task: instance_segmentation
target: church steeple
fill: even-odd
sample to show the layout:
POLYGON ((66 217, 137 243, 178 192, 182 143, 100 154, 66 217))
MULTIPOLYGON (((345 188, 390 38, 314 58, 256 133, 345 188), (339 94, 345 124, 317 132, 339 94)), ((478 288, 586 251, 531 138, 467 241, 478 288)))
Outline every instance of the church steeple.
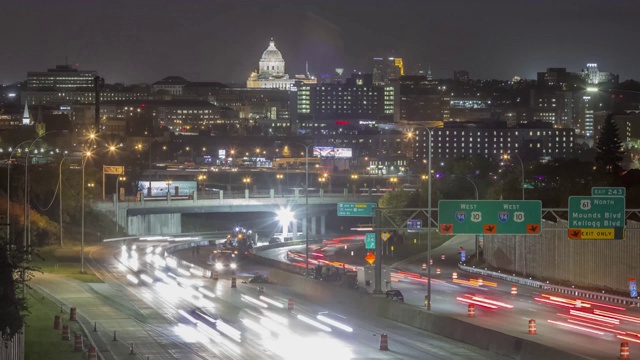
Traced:
POLYGON ((22 120, 22 125, 30 125, 31 121, 31 118, 29 113, 28 104, 26 100, 25 103, 24 110, 22 120))
POLYGON ((35 128, 37 136, 43 136, 46 131, 45 125, 43 121, 42 120, 42 107, 43 106, 39 105, 38 110, 37 120, 35 124, 35 128))

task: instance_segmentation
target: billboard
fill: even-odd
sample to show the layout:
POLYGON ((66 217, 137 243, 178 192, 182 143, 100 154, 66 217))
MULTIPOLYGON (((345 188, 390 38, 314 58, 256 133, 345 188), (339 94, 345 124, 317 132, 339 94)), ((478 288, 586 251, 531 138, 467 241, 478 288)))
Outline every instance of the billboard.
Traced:
POLYGON ((351 158, 352 156, 352 149, 350 148, 335 148, 334 151, 335 157, 338 158, 351 158))
POLYGON ((221 159, 227 158, 226 157, 226 150, 218 150, 218 158, 221 159))
POLYGON ((313 156, 316 157, 333 157, 335 156, 335 152, 334 147, 322 147, 314 146, 313 149, 313 156))
POLYGON ((170 191, 172 196, 181 195, 190 195, 197 190, 197 181, 173 181, 167 185, 168 181, 138 181, 138 190, 142 192, 146 196, 166 196, 168 190, 170 191), (175 193, 176 187, 178 188, 178 194, 175 193))

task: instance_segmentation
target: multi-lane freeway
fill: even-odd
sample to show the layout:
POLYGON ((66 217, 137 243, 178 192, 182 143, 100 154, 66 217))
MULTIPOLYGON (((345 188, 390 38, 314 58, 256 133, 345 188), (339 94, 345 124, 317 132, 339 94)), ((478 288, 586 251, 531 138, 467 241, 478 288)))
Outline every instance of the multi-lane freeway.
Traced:
MULTIPOLYGON (((331 303, 316 304, 299 297, 274 284, 261 284, 265 292, 258 292, 256 284, 241 283, 252 274, 270 272, 268 268, 242 262, 237 270, 237 288, 231 288, 230 273, 222 273, 218 281, 203 278, 202 274, 186 266, 177 264, 164 257, 165 243, 137 243, 135 247, 117 243, 104 243, 92 249, 89 263, 113 289, 130 293, 130 304, 126 304, 136 316, 144 332, 151 335, 154 341, 138 342, 136 347, 140 353, 153 353, 153 359, 414 359, 503 359, 501 356, 439 336, 376 317, 363 317, 345 313, 340 306, 340 299, 336 299, 334 307, 331 303), (379 350, 382 333, 388 334, 389 351, 379 350), (295 306, 293 311, 287 310, 289 297, 293 299, 295 306), (318 314, 327 311, 324 318, 318 318, 318 314)), ((206 262, 207 256, 204 249, 196 256, 188 249, 179 255, 188 260, 206 262)))
MULTIPOLYGON (((460 245, 471 249, 473 238, 468 236, 459 236, 434 251, 432 273, 432 311, 436 313, 451 316, 486 328, 529 339, 593 359, 611 359, 618 354, 621 341, 630 343, 632 353, 640 350, 640 309, 619 304, 602 301, 583 299, 522 286, 515 287, 516 294, 512 294, 512 283, 485 277, 480 283, 480 277, 462 272, 457 267, 460 257, 458 253, 460 245), (528 324, 531 319, 536 320, 537 335, 528 335, 528 324), (474 303, 476 317, 468 318, 468 303, 474 303), (452 278, 455 271, 457 279, 452 278), (440 255, 445 255, 444 261, 440 255), (439 268, 440 274, 435 273, 439 268)), ((426 287, 426 272, 422 271, 422 265, 428 261, 427 257, 418 255, 409 260, 394 265, 395 271, 392 275, 391 288, 402 291, 406 303, 422 307, 425 301, 426 287)), ((292 258, 286 252, 293 251, 304 252, 304 247, 293 247, 265 250, 262 255, 285 262, 292 258)))

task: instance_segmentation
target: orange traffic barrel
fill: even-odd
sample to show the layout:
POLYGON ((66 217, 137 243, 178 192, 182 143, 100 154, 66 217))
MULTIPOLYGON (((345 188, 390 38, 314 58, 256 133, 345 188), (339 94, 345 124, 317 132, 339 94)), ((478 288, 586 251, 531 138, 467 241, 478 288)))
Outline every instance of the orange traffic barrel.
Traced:
POLYGON ((422 265, 422 269, 423 271, 427 270, 427 265, 425 261, 422 265))
POLYGON ((66 324, 62 326, 62 338, 60 338, 64 341, 70 341, 70 334, 69 325, 66 325, 66 324))
POLYGON ((87 356, 87 360, 97 360, 97 352, 95 347, 91 346, 89 346, 87 356))
POLYGON ((53 329, 56 330, 60 330, 61 326, 61 317, 59 315, 55 315, 54 318, 54 324, 53 329))
POLYGON ((291 311, 294 309, 294 302, 293 298, 289 298, 288 301, 288 310, 291 311))
POLYGON ((441 274, 441 272, 440 268, 436 268, 436 274, 441 274))
POLYGON ((511 295, 517 295, 517 286, 513 285, 511 287, 511 295))
POLYGON ((430 265, 433 265, 433 259, 430 259, 430 265))
POLYGON ((620 359, 630 359, 630 357, 629 346, 627 342, 622 342, 620 346, 620 359))
POLYGON ((479 277, 477 281, 478 285, 478 286, 482 286, 483 284, 483 280, 480 278, 479 277))
POLYGON ((232 277, 231 280, 231 288, 235 288, 237 287, 236 284, 236 277, 232 277))
POLYGON ((380 345, 379 349, 382 351, 387 351, 389 350, 388 343, 388 338, 387 334, 381 334, 380 341, 380 345))
POLYGON ((445 260, 445 254, 441 254, 441 260, 445 260))
POLYGON ((71 307, 70 310, 70 315, 69 320, 72 321, 76 321, 77 319, 77 312, 76 307, 71 307))
POLYGON ((83 351, 83 343, 82 336, 80 333, 76 333, 74 337, 74 350, 75 352, 79 352, 83 351))
POLYGON ((458 272, 453 272, 452 275, 452 279, 457 279, 458 278, 457 273, 458 272))
POLYGON ((537 334, 536 323, 537 322, 533 319, 531 319, 530 321, 529 319, 528 332, 530 334, 537 334))
POLYGON ((468 317, 475 317, 475 305, 473 304, 468 304, 468 317))

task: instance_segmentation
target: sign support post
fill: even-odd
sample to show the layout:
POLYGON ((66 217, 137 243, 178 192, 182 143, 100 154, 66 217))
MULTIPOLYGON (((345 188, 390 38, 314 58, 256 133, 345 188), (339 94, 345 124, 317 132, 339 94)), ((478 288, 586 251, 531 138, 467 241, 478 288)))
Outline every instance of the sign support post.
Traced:
POLYGON ((376 246, 375 250, 376 260, 374 266, 374 289, 373 294, 382 294, 381 286, 382 268, 382 249, 383 243, 381 235, 380 224, 380 219, 381 215, 379 209, 375 208, 373 212, 374 227, 376 236, 376 246))

